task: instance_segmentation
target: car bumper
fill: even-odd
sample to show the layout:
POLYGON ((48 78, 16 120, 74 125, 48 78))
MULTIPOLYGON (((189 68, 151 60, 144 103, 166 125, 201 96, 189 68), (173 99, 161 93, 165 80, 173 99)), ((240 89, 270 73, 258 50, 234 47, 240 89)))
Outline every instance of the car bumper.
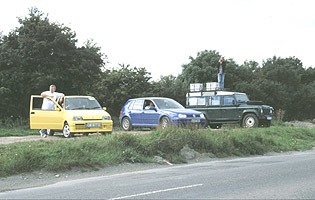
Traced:
POLYGON ((260 119, 269 121, 273 119, 273 116, 271 115, 263 115, 265 116, 261 116, 260 119))
POLYGON ((69 123, 71 133, 79 133, 90 132, 88 133, 97 132, 112 132, 113 128, 113 121, 111 120, 108 120, 104 121, 80 121, 69 123))
POLYGON ((204 119, 176 119, 172 121, 174 125, 181 127, 186 127, 193 126, 204 127, 206 123, 206 120, 204 119))

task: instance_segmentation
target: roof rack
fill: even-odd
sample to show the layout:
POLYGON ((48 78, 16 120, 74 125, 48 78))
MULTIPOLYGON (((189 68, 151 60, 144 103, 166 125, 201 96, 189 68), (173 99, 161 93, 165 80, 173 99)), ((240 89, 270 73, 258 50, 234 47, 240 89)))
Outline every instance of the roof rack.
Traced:
POLYGON ((219 86, 218 82, 209 82, 207 83, 192 83, 190 84, 190 88, 189 92, 208 92, 223 91, 227 91, 230 89, 228 88, 219 88, 219 86))

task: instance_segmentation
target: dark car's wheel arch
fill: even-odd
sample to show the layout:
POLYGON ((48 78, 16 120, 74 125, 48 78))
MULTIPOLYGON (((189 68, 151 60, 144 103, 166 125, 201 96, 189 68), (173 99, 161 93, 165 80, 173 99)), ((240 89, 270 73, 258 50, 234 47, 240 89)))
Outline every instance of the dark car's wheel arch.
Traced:
MULTIPOLYGON (((240 124, 241 127, 247 127, 254 128, 259 126, 259 120, 256 114, 257 113, 251 112, 246 112, 248 113, 244 113, 241 119, 240 124), (245 122, 249 119, 251 120, 255 123, 251 126, 247 126, 247 122, 245 122)), ((251 121, 250 124, 252 123, 251 121)))

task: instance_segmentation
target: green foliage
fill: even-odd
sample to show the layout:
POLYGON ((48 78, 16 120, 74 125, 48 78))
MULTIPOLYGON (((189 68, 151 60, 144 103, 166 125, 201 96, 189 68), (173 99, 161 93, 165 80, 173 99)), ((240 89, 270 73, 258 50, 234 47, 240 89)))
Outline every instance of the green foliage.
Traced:
POLYGON ((126 101, 130 98, 145 96, 148 96, 151 90, 151 84, 148 82, 151 78, 150 73, 147 72, 145 68, 139 68, 135 67, 131 68, 128 64, 127 66, 121 64, 119 69, 106 70, 102 73, 101 78, 96 87, 97 89, 97 93, 95 93, 96 98, 100 101, 100 103, 108 108, 109 113, 117 117, 121 108, 126 101))
MULTIPOLYGON (((196 58, 190 57, 189 56, 190 62, 190 63, 182 65, 182 78, 184 82, 187 86, 191 83, 197 83, 216 82, 217 80, 217 63, 220 57, 221 57, 218 52, 205 50, 206 51, 198 52, 196 58)), ((187 87, 186 92, 188 88, 189 87, 187 87)))
POLYGON ((75 33, 69 28, 59 24, 50 22, 45 15, 34 8, 31 9, 28 17, 24 18, 19 18, 20 27, 15 29, 7 36, 3 36, 0 45, 0 92, 2 99, 0 105, 5 108, 0 114, 0 118, 4 118, 12 116, 25 118, 28 116, 29 104, 29 99, 31 94, 39 94, 43 91, 48 90, 50 84, 56 84, 58 90, 66 94, 83 94, 92 93, 90 86, 98 82, 104 62, 99 48, 88 42, 85 47, 77 48, 75 44, 77 42, 75 33))
POLYGON ((152 87, 151 96, 155 96, 166 97, 171 98, 177 101, 183 105, 185 105, 186 99, 185 100, 187 89, 187 85, 185 85, 181 79, 171 75, 167 76, 161 76, 160 80, 152 83, 152 87))

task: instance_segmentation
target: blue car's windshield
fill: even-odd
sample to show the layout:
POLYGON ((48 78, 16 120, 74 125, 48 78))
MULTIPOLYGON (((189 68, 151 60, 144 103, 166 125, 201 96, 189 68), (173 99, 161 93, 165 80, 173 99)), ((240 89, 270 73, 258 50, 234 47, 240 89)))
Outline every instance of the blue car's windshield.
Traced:
POLYGON ((158 107, 158 108, 163 109, 184 109, 184 107, 180 104, 174 100, 170 99, 154 99, 154 101, 158 107))
POLYGON ((65 100, 64 105, 66 110, 98 110, 102 109, 100 105, 96 99, 92 97, 78 97, 73 98, 65 98, 65 100))

